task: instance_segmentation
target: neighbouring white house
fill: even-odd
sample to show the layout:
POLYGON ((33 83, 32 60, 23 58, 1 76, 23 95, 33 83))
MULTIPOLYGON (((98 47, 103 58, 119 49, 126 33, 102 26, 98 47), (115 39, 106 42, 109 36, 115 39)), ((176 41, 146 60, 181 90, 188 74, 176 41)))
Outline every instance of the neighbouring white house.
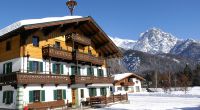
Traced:
POLYGON ((121 74, 117 74, 113 75, 114 79, 114 84, 113 89, 114 93, 118 94, 119 93, 129 93, 142 92, 142 88, 141 87, 142 81, 146 80, 142 77, 133 73, 123 73, 121 74))

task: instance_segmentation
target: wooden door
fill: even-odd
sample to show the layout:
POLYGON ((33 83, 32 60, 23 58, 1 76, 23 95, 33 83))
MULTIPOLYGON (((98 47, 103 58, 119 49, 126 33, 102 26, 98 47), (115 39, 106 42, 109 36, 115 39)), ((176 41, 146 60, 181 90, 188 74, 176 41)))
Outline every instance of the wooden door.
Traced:
POLYGON ((76 98, 77 100, 76 94, 76 90, 78 89, 72 89, 72 105, 76 105, 76 98))

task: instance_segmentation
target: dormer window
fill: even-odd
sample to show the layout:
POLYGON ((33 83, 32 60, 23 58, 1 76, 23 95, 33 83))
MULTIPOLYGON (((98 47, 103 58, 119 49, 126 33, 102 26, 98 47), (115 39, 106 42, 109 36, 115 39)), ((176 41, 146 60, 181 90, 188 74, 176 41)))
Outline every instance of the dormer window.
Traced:
POLYGON ((39 37, 37 36, 33 36, 32 39, 33 46, 38 47, 39 47, 39 37))

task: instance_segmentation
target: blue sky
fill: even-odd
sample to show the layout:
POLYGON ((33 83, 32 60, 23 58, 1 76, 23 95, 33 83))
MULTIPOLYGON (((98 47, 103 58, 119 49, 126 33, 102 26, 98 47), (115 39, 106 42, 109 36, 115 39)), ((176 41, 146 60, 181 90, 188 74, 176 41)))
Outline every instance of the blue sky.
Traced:
MULTIPOLYGON (((159 28, 167 32, 171 33, 179 38, 183 39, 190 38, 200 40, 200 0, 75 0, 79 3, 75 10, 75 15, 88 16, 92 16, 108 35, 115 37, 125 38, 130 39, 138 39, 141 32, 143 32, 150 28, 155 27, 159 28)), ((10 24, 19 20, 34 18, 38 18, 60 16, 64 16, 69 15, 68 9, 65 5, 66 0, 0 0, 0 15, 1 13, 0 22, 0 29, 10 24)))

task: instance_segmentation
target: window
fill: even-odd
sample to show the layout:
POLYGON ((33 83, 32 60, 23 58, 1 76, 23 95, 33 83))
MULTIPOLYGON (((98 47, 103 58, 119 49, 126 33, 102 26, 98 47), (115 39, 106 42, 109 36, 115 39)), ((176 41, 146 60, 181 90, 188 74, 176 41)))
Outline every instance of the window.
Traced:
POLYGON ((122 89, 122 87, 117 87, 117 91, 121 91, 122 89))
POLYGON ((62 89, 64 90, 59 89, 61 90, 54 90, 54 100, 59 100, 66 99, 66 90, 62 89))
POLYGON ((81 98, 84 98, 84 89, 81 89, 81 98))
POLYGON ((133 79, 132 78, 128 78, 128 82, 133 82, 133 79))
POLYGON ((6 51, 12 50, 11 49, 11 41, 7 41, 6 44, 6 51))
POLYGON ((45 101, 45 91, 43 90, 35 90, 33 91, 29 91, 29 102, 40 102, 45 101))
POLYGON ((107 94, 106 88, 104 87, 105 88, 100 88, 100 92, 102 96, 106 96, 107 94))
POLYGON ((39 47, 39 37, 37 36, 33 36, 32 39, 33 46, 38 47, 39 47))
POLYGON ((127 91, 128 91, 129 87, 124 87, 124 90, 127 91))
POLYGON ((92 97, 96 96, 97 95, 96 92, 96 88, 89 88, 89 96, 92 97))
POLYGON ((39 70, 39 72, 43 72, 43 62, 33 61, 29 61, 29 71, 32 72, 36 72, 36 74, 39 70))
POLYGON ((52 69, 53 67, 53 74, 63 74, 64 70, 64 65, 62 64, 53 64, 52 67, 53 65, 52 69))
POLYGON ((97 71, 97 75, 102 77, 103 75, 104 77, 103 69, 98 69, 97 71))
POLYGON ((8 62, 10 63, 5 63, 3 66, 3 74, 7 74, 12 72, 12 62, 8 62))
POLYGON ((140 92, 140 87, 138 86, 136 86, 136 92, 140 92))
POLYGON ((3 103, 8 104, 14 103, 13 102, 13 91, 4 91, 3 94, 3 103))
POLYGON ((79 67, 75 66, 71 66, 71 74, 74 75, 81 75, 81 67, 77 66, 79 67))
POLYGON ((94 76, 94 68, 90 67, 88 67, 87 70, 87 75, 90 76, 94 76))
POLYGON ((57 42, 56 40, 55 44, 55 48, 56 48, 60 49, 61 47, 60 46, 60 42, 57 42))

